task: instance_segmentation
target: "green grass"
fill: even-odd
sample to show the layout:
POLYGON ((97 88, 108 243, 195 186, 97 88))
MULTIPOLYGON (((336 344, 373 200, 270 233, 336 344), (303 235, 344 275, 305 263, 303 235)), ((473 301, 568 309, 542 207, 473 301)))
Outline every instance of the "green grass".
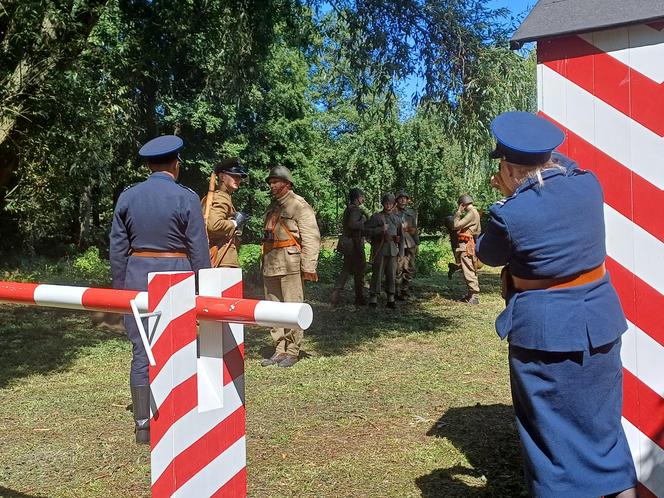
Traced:
MULTIPOLYGON (((485 268, 479 277, 483 290, 480 307, 472 307, 453 301, 464 292, 458 274, 451 283, 441 274, 417 280, 415 298, 397 311, 358 309, 348 304, 332 309, 328 303, 330 286, 318 284, 306 289, 315 311, 315 322, 305 336, 306 358, 290 369, 261 368, 258 361, 272 352, 269 335, 266 329, 247 328, 246 383, 249 497, 378 497, 523 496, 517 434, 513 422, 506 357, 506 344, 499 341, 492 325, 502 306, 498 293, 498 274, 485 268)), ((89 313, 1 305, 0 318, 0 497, 149 497, 149 449, 134 445, 128 385, 129 343, 120 333, 94 324, 89 313)), ((258 297, 255 288, 247 291, 258 297)))

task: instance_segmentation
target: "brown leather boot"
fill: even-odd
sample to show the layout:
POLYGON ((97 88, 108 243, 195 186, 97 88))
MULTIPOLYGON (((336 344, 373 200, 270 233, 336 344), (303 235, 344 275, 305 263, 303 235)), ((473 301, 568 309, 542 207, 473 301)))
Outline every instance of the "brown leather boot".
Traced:
POLYGON ((261 366, 265 367, 277 364, 288 356, 286 353, 275 353, 269 358, 263 359, 261 362, 261 366))

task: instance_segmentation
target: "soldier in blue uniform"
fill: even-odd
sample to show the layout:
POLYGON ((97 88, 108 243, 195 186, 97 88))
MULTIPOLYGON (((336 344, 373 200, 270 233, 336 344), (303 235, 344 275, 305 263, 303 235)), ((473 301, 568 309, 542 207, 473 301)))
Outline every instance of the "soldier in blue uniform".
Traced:
MULTIPOLYGON (((147 180, 129 187, 118 198, 114 213, 110 238, 110 257, 114 288, 122 289, 147 290, 147 277, 149 272, 166 271, 196 271, 211 267, 205 226, 197 194, 185 186, 176 183, 180 167, 179 149, 183 146, 183 142, 178 136, 166 135, 147 142, 139 151, 139 155, 145 158, 152 173, 147 180)), ((133 316, 125 316, 125 328, 133 346, 130 379, 136 438, 137 443, 149 443, 149 401, 148 360, 133 316)))
POLYGON ((501 338, 508 337, 511 389, 523 454, 526 484, 531 495, 539 497, 635 497, 636 475, 628 444, 621 425, 622 391, 621 336, 628 328, 618 297, 603 263, 606 255, 602 188, 593 173, 579 169, 571 159, 552 151, 563 142, 565 134, 547 120, 529 113, 511 112, 499 115, 491 124, 498 144, 490 157, 500 160, 500 168, 491 183, 507 197, 491 206, 488 227, 477 243, 477 253, 481 261, 492 266, 506 265, 503 271, 506 307, 496 320, 496 329, 501 338))

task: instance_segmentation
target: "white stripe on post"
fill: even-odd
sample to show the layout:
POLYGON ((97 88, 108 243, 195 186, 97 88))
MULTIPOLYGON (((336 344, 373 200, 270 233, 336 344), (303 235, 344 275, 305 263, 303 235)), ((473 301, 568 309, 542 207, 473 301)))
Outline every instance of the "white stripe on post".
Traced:
POLYGON ((636 173, 659 188, 664 188, 664 169, 661 165, 664 154, 664 139, 562 76, 543 64, 541 70, 543 99, 541 111, 563 125, 589 143, 603 152, 613 157, 622 164, 627 165, 636 173))
POLYGON ((652 28, 644 24, 579 35, 581 38, 631 68, 657 83, 664 83, 664 32, 652 28))
MULTIPOLYGON (((213 429, 235 411, 242 406, 242 401, 238 395, 233 382, 224 386, 224 407, 220 409, 207 411, 201 413, 195 408, 176 421, 152 450, 152 483, 156 482, 173 459, 213 429)), ((246 462, 242 461, 243 467, 246 462)))
POLYGON ((630 448, 634 461, 639 481, 645 485, 650 491, 656 492, 664 489, 664 472, 661 471, 664 467, 664 450, 645 435, 636 427, 623 417, 622 423, 630 448))
POLYGON ((664 244, 652 235, 606 204, 604 204, 604 212, 605 218, 607 251, 608 255, 664 296, 664 267, 659 262, 664 254, 664 244))
POLYGON ((245 467, 244 463, 246 460, 246 438, 242 437, 177 490, 173 495, 173 497, 183 498, 188 497, 206 497, 211 496, 245 467))
POLYGON ((662 397, 664 397, 664 374, 661 372, 664 367, 664 347, 632 323, 628 322, 629 329, 622 337, 622 342, 621 357, 624 367, 642 382, 662 397))

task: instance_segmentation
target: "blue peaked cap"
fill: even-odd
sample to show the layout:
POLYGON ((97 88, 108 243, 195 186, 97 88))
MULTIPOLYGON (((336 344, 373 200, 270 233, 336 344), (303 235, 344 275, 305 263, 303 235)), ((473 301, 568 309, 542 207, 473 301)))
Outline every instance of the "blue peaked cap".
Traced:
POLYGON ((550 159, 552 151, 564 141, 565 135, 558 127, 542 117, 526 112, 507 112, 499 115, 491 122, 491 129, 496 138, 497 142, 495 150, 490 153, 490 158, 497 159, 503 157, 509 162, 519 165, 531 166, 544 163, 550 159))
POLYGON ((144 144, 139 151, 139 155, 148 159, 153 158, 158 158, 173 155, 181 148, 183 147, 183 141, 180 137, 173 135, 164 135, 153 139, 144 144))

